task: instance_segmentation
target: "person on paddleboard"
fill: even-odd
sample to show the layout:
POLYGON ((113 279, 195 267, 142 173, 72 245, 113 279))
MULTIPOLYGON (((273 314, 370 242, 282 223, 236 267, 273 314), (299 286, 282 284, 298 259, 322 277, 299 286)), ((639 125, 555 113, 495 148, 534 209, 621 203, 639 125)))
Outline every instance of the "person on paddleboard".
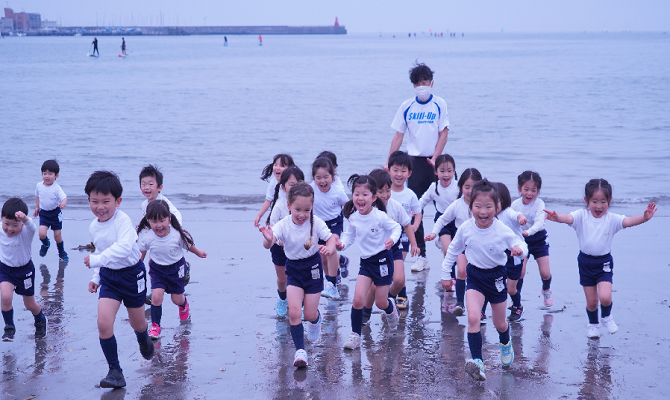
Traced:
POLYGON ((125 40, 122 36, 122 43, 121 47, 122 51, 122 55, 125 56, 126 54, 126 47, 125 40))
POLYGON ((97 37, 94 37, 94 39, 92 43, 93 45, 93 50, 92 55, 95 55, 97 51, 97 53, 99 57, 98 42, 97 37))
POLYGON ((227 46, 228 44, 228 40, 226 36, 224 36, 224 46, 227 46))

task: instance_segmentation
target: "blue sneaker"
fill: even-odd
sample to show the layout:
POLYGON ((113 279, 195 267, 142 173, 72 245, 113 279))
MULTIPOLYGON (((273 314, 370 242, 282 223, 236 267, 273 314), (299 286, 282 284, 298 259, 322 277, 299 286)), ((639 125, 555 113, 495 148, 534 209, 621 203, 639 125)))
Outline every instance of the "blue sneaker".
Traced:
POLYGON ((336 300, 340 298, 340 294, 335 284, 334 286, 332 282, 326 282, 324 288, 325 289, 321 292, 321 296, 324 297, 336 300))
POLYGON ((64 262, 68 262, 69 260, 68 254, 64 251, 63 251, 59 253, 59 259, 64 262))
POLYGON ((47 253, 50 246, 50 242, 48 238, 47 239, 47 245, 42 244, 40 249, 39 254, 42 257, 44 257, 47 253))
POLYGON ((288 309, 288 305, 287 300, 282 300, 281 298, 277 297, 276 308, 276 313, 279 318, 285 318, 287 314, 288 309))
POLYGON ((503 365, 503 367, 508 367, 513 362, 514 358, 514 354, 511 342, 511 339, 510 342, 505 345, 504 346, 501 342, 499 345, 501 352, 501 361, 503 365))
POLYGON ((340 260, 339 260, 341 276, 343 278, 347 278, 349 273, 348 269, 349 261, 348 257, 341 255, 340 256, 340 260))
POLYGON ((485 372, 484 362, 480 359, 471 359, 466 362, 465 367, 466 372, 473 378, 478 381, 483 381, 486 379, 485 372))

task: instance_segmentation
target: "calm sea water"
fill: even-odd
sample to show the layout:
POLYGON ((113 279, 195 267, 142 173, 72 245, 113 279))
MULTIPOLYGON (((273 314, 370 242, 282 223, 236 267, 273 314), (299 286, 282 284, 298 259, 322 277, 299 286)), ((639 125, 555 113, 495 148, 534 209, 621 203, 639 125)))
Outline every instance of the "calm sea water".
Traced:
POLYGON ((0 42, 0 198, 16 195, 32 198, 43 160, 55 157, 61 162, 60 182, 74 204, 84 202, 83 186, 88 175, 96 169, 111 169, 120 174, 126 190, 124 198, 139 202, 138 174, 143 165, 157 163, 166 175, 164 193, 176 201, 196 207, 217 207, 223 204, 247 204, 261 201, 267 185, 258 178, 262 169, 277 152, 289 152, 306 172, 317 153, 327 149, 337 153, 342 178, 383 165, 393 133, 390 124, 401 102, 414 94, 407 73, 415 60, 426 63, 436 72, 433 92, 447 100, 451 128, 446 150, 456 158, 457 171, 476 166, 488 179, 506 182, 515 194, 516 176, 526 168, 538 171, 543 179, 542 197, 552 202, 577 203, 589 178, 604 177, 612 183, 616 200, 637 204, 653 199, 670 205, 670 34, 600 34, 532 35, 494 34, 449 38, 361 35, 333 36, 266 36, 261 48, 254 36, 231 36, 225 48, 222 36, 165 37, 128 37, 129 57, 119 58, 120 38, 100 37, 100 58, 86 57, 92 37, 6 38, 0 42))

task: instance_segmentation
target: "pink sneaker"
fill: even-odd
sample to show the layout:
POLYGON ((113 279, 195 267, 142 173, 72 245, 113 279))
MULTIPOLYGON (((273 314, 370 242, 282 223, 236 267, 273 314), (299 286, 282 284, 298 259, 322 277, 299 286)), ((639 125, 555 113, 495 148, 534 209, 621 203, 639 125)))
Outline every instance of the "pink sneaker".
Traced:
POLYGON ((156 323, 152 323, 151 329, 150 329, 148 334, 150 338, 155 340, 159 339, 161 331, 161 327, 156 323))
POLYGON ((179 317, 181 321, 184 321, 188 319, 189 317, 189 304, 187 298, 183 307, 179 306, 179 317))
POLYGON ((546 289, 548 290, 542 290, 544 305, 548 307, 553 305, 554 304, 554 300, 553 298, 551 289, 546 289))

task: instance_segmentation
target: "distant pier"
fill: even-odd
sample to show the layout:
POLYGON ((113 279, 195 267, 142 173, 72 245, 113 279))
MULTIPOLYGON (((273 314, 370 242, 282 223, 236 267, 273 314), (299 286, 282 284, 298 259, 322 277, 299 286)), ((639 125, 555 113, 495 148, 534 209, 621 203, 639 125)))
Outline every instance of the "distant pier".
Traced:
POLYGON ((102 27, 89 26, 75 27, 61 27, 45 31, 32 31, 27 33, 28 36, 70 36, 74 35, 91 36, 115 36, 150 35, 154 36, 181 35, 314 35, 347 34, 345 26, 334 25, 336 26, 168 26, 102 27))

